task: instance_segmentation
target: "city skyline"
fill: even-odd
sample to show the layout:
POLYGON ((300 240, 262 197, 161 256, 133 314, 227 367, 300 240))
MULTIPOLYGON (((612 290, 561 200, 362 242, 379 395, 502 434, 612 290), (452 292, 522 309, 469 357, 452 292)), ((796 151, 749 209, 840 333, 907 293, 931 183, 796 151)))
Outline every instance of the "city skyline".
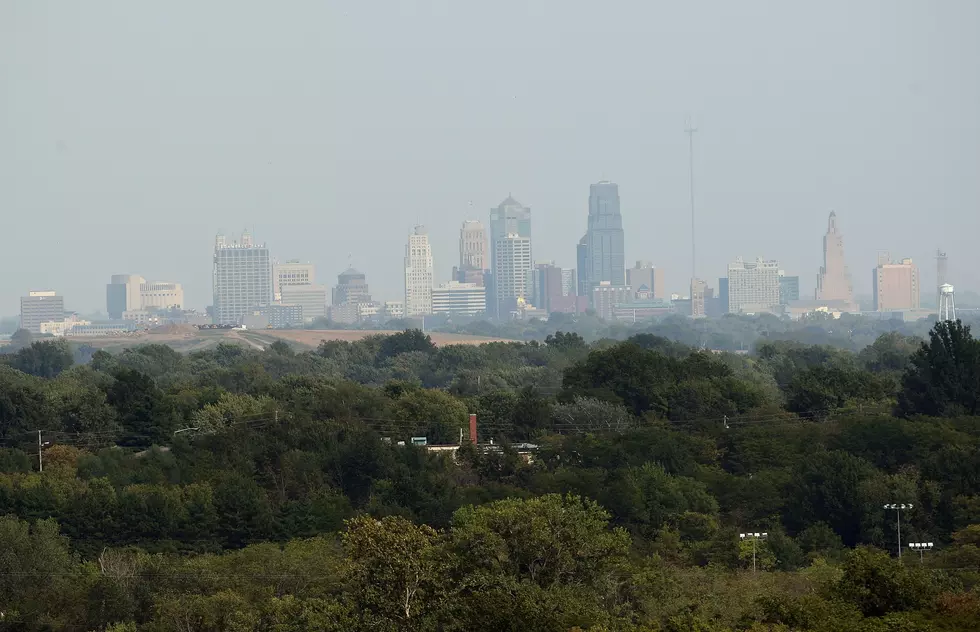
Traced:
MULTIPOLYGON (((18 297, 32 289, 57 286, 68 304, 85 311, 101 308, 106 278, 125 271, 182 282, 188 306, 207 305, 211 283, 198 272, 210 262, 210 235, 246 226, 284 257, 303 258, 332 273, 345 269, 351 254, 379 297, 398 297, 404 233, 414 221, 428 226, 435 261, 455 261, 460 221, 512 194, 534 210, 534 257, 576 268, 574 245, 584 232, 583 186, 605 178, 619 183, 627 216, 626 260, 645 259, 665 268, 672 291, 686 291, 690 253, 687 119, 696 120, 698 275, 711 282, 737 253, 765 253, 801 279, 809 296, 820 260, 819 241, 830 208, 844 218, 856 294, 869 295, 873 252, 884 248, 920 262, 923 278, 935 278, 934 251, 944 247, 957 288, 980 290, 980 251, 971 244, 980 230, 980 122, 980 79, 973 66, 980 49, 972 27, 980 21, 980 3, 955 0, 945 5, 897 0, 882 23, 879 5, 838 0, 774 11, 764 2, 683 4, 636 3, 617 6, 615 19, 597 21, 592 6, 572 0, 555 20, 552 12, 507 0, 481 7, 455 3, 436 13, 405 6, 398 20, 385 20, 378 5, 319 3, 291 13, 260 5, 236 6, 237 28, 226 32, 227 8, 219 4, 184 7, 108 3, 50 12, 43 2, 3 3, 0 14, 0 204, 10 239, 0 253, 0 264, 21 274, 0 279, 0 314, 16 314, 18 297), (518 44, 501 48, 488 34, 508 32, 518 44), (584 36, 612 43, 598 49, 580 46, 584 36), (45 244, 57 244, 57 256, 36 257, 45 244), (421 68, 430 69, 425 83, 406 80, 421 68), (200 33, 223 31, 218 48, 200 33), (139 77, 143 89, 133 89, 118 77, 139 77), (586 77, 598 79, 597 90, 580 89, 586 77), (344 25, 322 38, 321 24, 344 25)), ((438 265, 436 283, 448 280, 452 265, 438 265)))
MULTIPOLYGON (((830 272, 840 274, 839 256, 843 253, 843 245, 836 212, 831 210, 827 224, 827 232, 823 238, 823 260, 825 265, 819 268, 816 285, 811 296, 819 293, 821 280, 833 276, 828 277, 828 266, 830 272), (832 265, 827 266, 828 259, 832 265)), ((283 262, 276 255, 278 254, 273 247, 262 244, 260 247, 266 250, 270 258, 271 282, 273 290, 279 287, 280 275, 279 271, 286 269, 293 270, 294 274, 306 275, 300 284, 307 285, 313 277, 314 264, 304 260, 291 258, 283 262)), ((431 258, 433 261, 432 288, 438 287, 453 279, 452 271, 447 274, 445 268, 448 266, 441 264, 432 254, 431 258)), ((252 247, 254 240, 250 231, 243 231, 242 236, 242 243, 236 242, 229 242, 225 236, 219 233, 215 242, 215 249, 227 247, 241 247, 247 243, 248 247, 252 247)), ((192 304, 183 305, 183 294, 182 283, 173 283, 169 282, 159 287, 172 290, 174 286, 180 294, 180 305, 189 309, 203 311, 205 307, 212 307, 214 303, 198 305, 192 304)), ((110 313, 104 300, 101 306, 91 310, 80 309, 68 303, 69 312, 90 314, 105 311, 106 315, 110 313)), ((491 209, 491 222, 493 210, 507 206, 522 209, 528 213, 527 221, 529 222, 530 209, 521 205, 509 195, 504 203, 495 208, 491 209)), ((457 239, 457 251, 462 247, 463 232, 475 225, 483 223, 478 220, 465 220, 457 239)), ((111 283, 116 283, 117 278, 121 284, 127 278, 137 279, 136 283, 147 283, 144 278, 136 275, 127 275, 113 274, 111 283)), ((874 290, 875 284, 871 283, 872 291, 864 294, 853 294, 854 298, 862 298, 868 303, 875 301, 877 296, 874 290)), ((666 295, 675 294, 684 297, 689 295, 690 285, 677 291, 674 286, 668 285, 671 289, 666 295)), ((379 301, 404 300, 404 285, 402 291, 394 296, 386 296, 379 299, 379 301)), ((851 276, 848 270, 849 266, 845 263, 843 267, 843 275, 849 288, 851 280, 851 276)), ((707 288, 712 288, 717 292, 716 284, 709 279, 718 278, 709 273, 708 280, 704 282, 707 288)), ((495 315, 494 306, 489 303, 489 299, 492 293, 492 286, 488 291, 488 314, 495 315)), ((790 275, 798 281, 799 277, 806 277, 805 270, 802 276, 798 270, 791 270, 796 274, 790 275)), ((351 267, 340 275, 353 272, 363 277, 364 273, 358 272, 351 267)), ((570 268, 566 268, 576 272, 576 278, 581 283, 577 266, 570 268)), ((415 229, 425 231, 427 242, 429 229, 419 226, 415 229)), ((829 298, 825 296, 821 299, 839 303, 840 299, 829 298)), ((799 291, 805 295, 806 285, 799 284, 799 291)), ((579 249, 585 243, 586 237, 582 237, 577 246, 579 249)), ((273 295, 273 301, 279 301, 280 297, 274 290, 273 295)), ((948 265, 948 259, 944 252, 941 261, 948 265)), ((652 265, 651 261, 641 261, 637 264, 652 265)), ((785 272, 780 261, 780 276, 785 272)), ((492 251, 485 254, 488 261, 491 257, 492 251)), ((653 266, 662 272, 665 266, 653 266)), ((921 306, 929 306, 927 291, 927 300, 921 306)), ((526 290, 530 302, 530 286, 526 290)), ((61 289, 56 289, 59 296, 63 296, 61 289)), ((431 242, 428 243, 429 252, 432 252, 431 242)), ((916 265, 916 276, 920 275, 919 269, 916 265)), ((463 253, 457 252, 457 257, 461 257, 463 253)), ((844 281, 839 280, 833 282, 839 284, 844 281)), ((216 290, 212 282, 212 293, 216 290)), ((600 184, 614 184, 603 181, 600 184)), ((882 251, 877 251, 879 259, 882 251)), ((38 291, 37 287, 28 291, 38 291)), ((969 292, 969 286, 964 289, 969 292)), ((676 267, 683 267, 681 264, 676 267)), ((724 276, 724 273, 717 276, 724 276)), ((959 287, 964 287, 961 283, 959 287)), ((456 262, 460 263, 462 259, 456 262)), ((26 296, 27 292, 22 294, 26 296)), ((671 269, 675 266, 671 265, 671 269)), ((662 292, 658 291, 658 295, 662 292)))

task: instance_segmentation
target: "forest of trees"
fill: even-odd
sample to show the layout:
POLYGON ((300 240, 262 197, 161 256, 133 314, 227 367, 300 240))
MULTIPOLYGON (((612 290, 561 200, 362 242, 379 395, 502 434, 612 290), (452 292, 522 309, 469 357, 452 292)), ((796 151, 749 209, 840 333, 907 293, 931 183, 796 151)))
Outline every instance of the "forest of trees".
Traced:
POLYGON ((980 628, 980 342, 959 322, 936 324, 925 340, 891 330, 861 349, 764 338, 747 355, 708 352, 650 332, 588 342, 577 333, 553 332, 540 342, 437 346, 417 329, 355 342, 329 341, 310 353, 278 341, 263 351, 228 344, 186 354, 155 344, 113 353, 73 348, 64 340, 23 341, 0 359, 0 629, 111 631, 487 630, 700 631, 966 631, 980 628), (455 452, 410 445, 412 436, 459 447, 455 452), (479 445, 469 443, 469 414, 477 414, 479 445), (935 548, 919 554, 907 542, 932 542, 935 548), (899 560, 898 517, 904 550, 899 560))

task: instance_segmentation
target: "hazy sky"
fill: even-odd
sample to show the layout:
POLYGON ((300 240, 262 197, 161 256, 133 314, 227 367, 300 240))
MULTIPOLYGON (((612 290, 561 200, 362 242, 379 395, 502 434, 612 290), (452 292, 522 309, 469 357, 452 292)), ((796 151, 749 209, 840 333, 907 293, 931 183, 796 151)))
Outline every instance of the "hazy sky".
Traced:
POLYGON ((401 298, 404 241, 417 220, 429 227, 439 282, 458 260, 458 228, 467 217, 481 219, 509 193, 533 209, 534 258, 575 266, 575 244, 585 231, 589 183, 606 178, 620 183, 628 262, 646 258, 665 268, 671 289, 687 286, 690 256, 686 117, 695 116, 699 271, 713 286, 735 256, 776 258, 807 294, 813 290, 829 210, 838 211, 857 292, 868 292, 878 249, 919 260, 925 287, 933 285, 935 248, 948 250, 952 282, 962 288, 980 289, 980 3, 975 0, 664 1, 500 0, 493 1, 172 1, 166 2, 1 0, 0 5, 0 215, 2 222, 0 314, 16 314, 19 296, 34 288, 62 291, 71 310, 105 309, 105 284, 114 272, 182 282, 191 308, 210 304, 213 234, 250 228, 278 256, 316 262, 319 280, 332 286, 349 259, 367 274, 375 299, 401 298))

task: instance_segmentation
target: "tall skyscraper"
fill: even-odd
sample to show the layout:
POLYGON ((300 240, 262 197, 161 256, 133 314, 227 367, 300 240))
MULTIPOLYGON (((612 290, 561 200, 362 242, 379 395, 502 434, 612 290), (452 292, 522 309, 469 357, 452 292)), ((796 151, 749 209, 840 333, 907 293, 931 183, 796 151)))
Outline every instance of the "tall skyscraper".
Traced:
POLYGON ((487 257, 488 239, 486 229, 482 222, 475 220, 465 220, 461 228, 459 247, 460 260, 459 265, 460 270, 486 270, 489 262, 487 257))
POLYGON ((489 265, 488 238, 486 228, 482 222, 475 220, 465 220, 461 228, 459 243, 459 265, 454 267, 452 279, 460 283, 468 283, 480 285, 485 285, 485 273, 489 265))
POLYGON ((432 313, 433 263, 431 248, 426 230, 423 226, 416 226, 413 231, 406 246, 404 261, 405 279, 405 317, 423 316, 432 313))
POLYGON ((893 311, 914 310, 920 307, 920 280, 918 267, 913 264, 912 259, 906 258, 897 263, 889 262, 889 255, 885 254, 879 257, 879 263, 873 273, 874 308, 878 312, 893 311))
POLYGON ((576 251, 577 279, 576 283, 578 296, 588 297, 591 302, 591 287, 589 283, 589 275, 588 271, 589 267, 588 250, 588 236, 584 235, 580 240, 576 246, 576 251))
POLYGON ((823 255, 824 263, 818 274, 815 295, 815 300, 828 301, 844 301, 849 305, 853 303, 853 290, 851 277, 844 257, 843 236, 838 230, 836 213, 832 211, 829 215, 827 232, 823 239, 823 255))
POLYGON ((531 235, 531 209, 524 206, 509 195, 498 207, 491 209, 489 229, 490 235, 490 269, 496 276, 496 242, 505 239, 510 235, 515 235, 527 239, 530 243, 531 235))
POLYGON ((607 280, 612 286, 626 285, 624 245, 624 234, 622 222, 618 184, 605 181, 590 185, 588 228, 585 238, 587 251, 586 278, 589 288, 607 280))
POLYGON ((494 261, 496 266, 493 275, 494 290, 493 295, 495 301, 494 314, 497 318, 505 317, 516 308, 518 299, 530 299, 528 283, 531 277, 530 273, 532 267, 530 238, 524 237, 517 234, 511 234, 495 241, 494 261))
POLYGON ((691 281, 690 293, 691 311, 690 315, 694 318, 700 318, 706 316, 706 294, 708 291, 706 281, 696 278, 691 281))
POLYGON ((34 334, 41 334, 41 324, 51 322, 63 322, 65 318, 63 297, 52 291, 31 291, 27 297, 20 297, 20 327, 34 334))
POLYGON ((263 244, 257 246, 248 232, 243 232, 239 241, 228 242, 224 235, 216 235, 213 263, 213 301, 214 319, 217 324, 239 324, 243 315, 273 303, 272 263, 269 249, 263 244))
POLYGON ((760 258, 755 261, 744 261, 740 256, 736 261, 728 266, 728 282, 727 286, 728 302, 728 312, 733 313, 751 313, 771 311, 779 305, 780 301, 779 271, 778 262, 771 260, 767 261, 760 258))

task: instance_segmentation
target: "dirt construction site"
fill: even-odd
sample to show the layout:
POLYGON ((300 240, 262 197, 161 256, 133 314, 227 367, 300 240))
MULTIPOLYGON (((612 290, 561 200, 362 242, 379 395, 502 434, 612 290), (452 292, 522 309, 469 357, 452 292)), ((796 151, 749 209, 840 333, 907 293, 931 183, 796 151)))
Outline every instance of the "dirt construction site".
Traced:
MULTIPOLYGON (((73 342, 111 351, 144 344, 165 344, 179 351, 190 351, 203 349, 222 343, 240 344, 257 349, 263 349, 277 340, 283 340, 300 349, 314 349, 323 341, 337 340, 356 341, 374 335, 390 335, 399 331, 353 330, 282 330, 200 329, 191 325, 170 325, 119 336, 90 336, 69 338, 73 342)), ((456 344, 477 344, 506 341, 504 339, 445 333, 430 333, 430 337, 437 346, 456 344)))

